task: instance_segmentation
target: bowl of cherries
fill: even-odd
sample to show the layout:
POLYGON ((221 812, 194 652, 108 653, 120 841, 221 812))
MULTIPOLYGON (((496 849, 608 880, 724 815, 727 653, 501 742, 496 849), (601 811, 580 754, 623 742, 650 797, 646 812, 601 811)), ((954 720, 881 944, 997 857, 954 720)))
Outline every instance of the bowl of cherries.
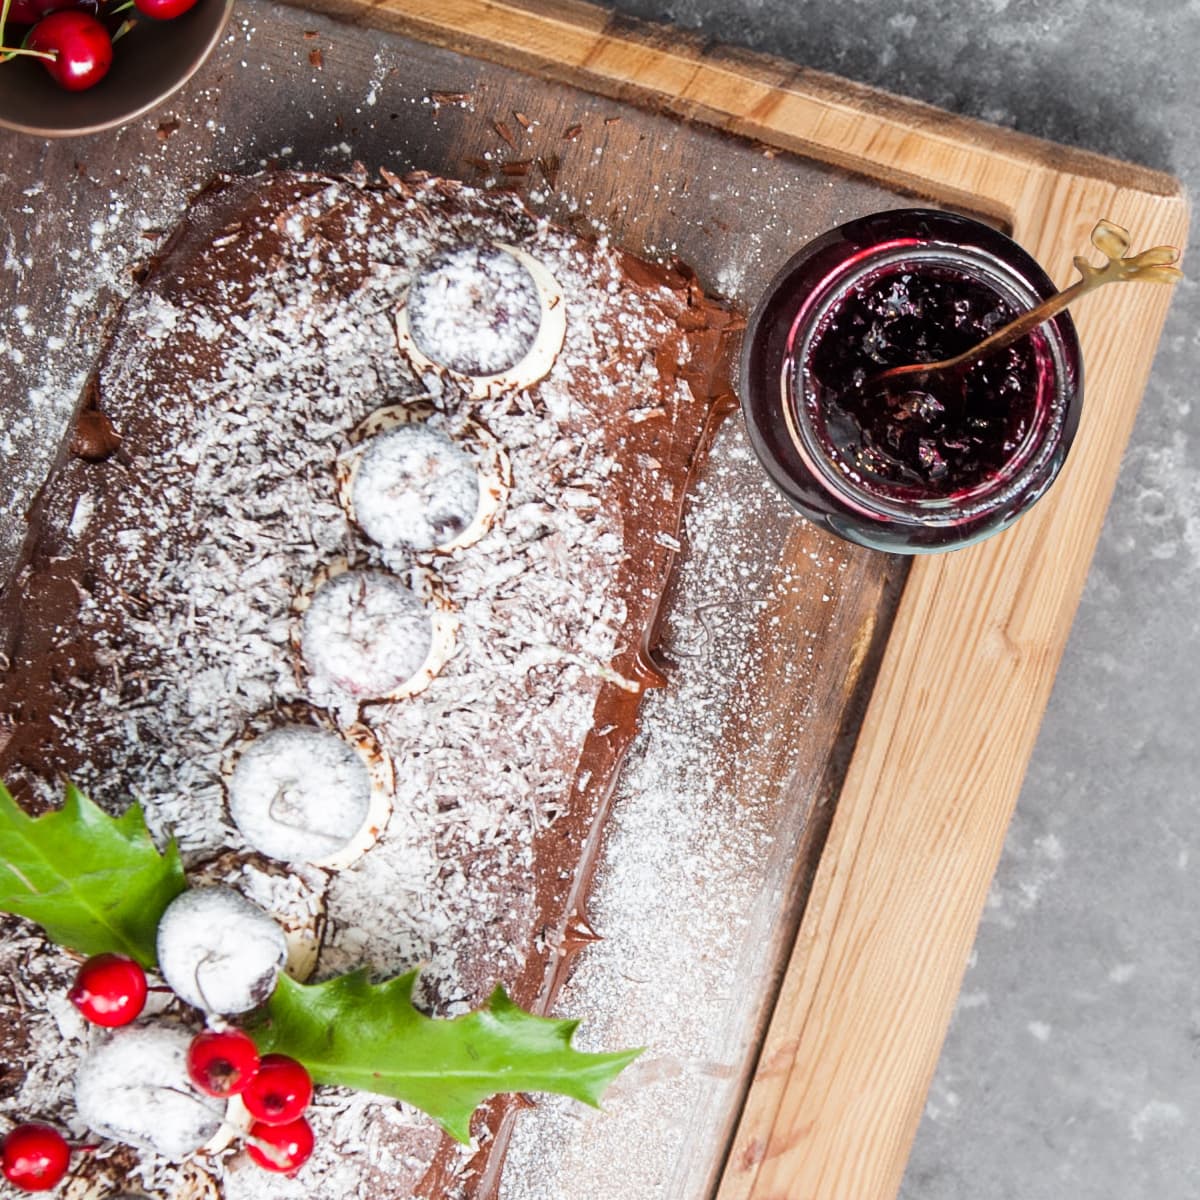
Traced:
POLYGON ((221 37, 234 0, 0 0, 0 126, 45 137, 80 135, 107 129, 144 114, 178 90, 202 64, 221 37))

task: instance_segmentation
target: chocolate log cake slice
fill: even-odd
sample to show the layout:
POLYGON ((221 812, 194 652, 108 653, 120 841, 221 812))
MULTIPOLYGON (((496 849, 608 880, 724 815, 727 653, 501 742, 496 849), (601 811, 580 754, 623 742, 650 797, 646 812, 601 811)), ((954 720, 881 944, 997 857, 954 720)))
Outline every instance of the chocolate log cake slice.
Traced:
MULTIPOLYGON (((0 775, 30 813, 57 803, 64 775, 113 813, 138 800, 157 839, 177 838, 192 876, 232 884, 293 932, 293 968, 321 979, 362 965, 381 978, 424 965, 418 1000, 438 1016, 476 1008, 499 981, 521 1005, 545 1012, 576 953, 586 953, 588 884, 609 796, 646 687, 663 683, 649 656, 689 479, 729 398, 729 348, 738 323, 680 267, 656 265, 542 222, 512 197, 422 175, 380 180, 283 172, 218 179, 200 196, 128 301, 91 381, 68 445, 35 504, 21 564, 0 597, 0 775)), ((456 1146, 424 1115, 367 1094, 324 1087, 314 1106, 315 1154, 293 1179, 264 1175, 236 1145, 212 1145, 183 1160, 111 1145, 72 1168, 102 1196, 131 1186, 157 1197, 482 1197, 492 1192, 517 1098, 497 1098, 476 1116, 474 1149, 456 1146)), ((75 1063, 103 1035, 77 1021, 61 998, 76 962, 26 922, 5 917, 0 1094, 13 1121, 39 1115, 81 1128, 71 1100, 75 1063)), ((200 1026, 177 1002, 165 1017, 200 1026)))

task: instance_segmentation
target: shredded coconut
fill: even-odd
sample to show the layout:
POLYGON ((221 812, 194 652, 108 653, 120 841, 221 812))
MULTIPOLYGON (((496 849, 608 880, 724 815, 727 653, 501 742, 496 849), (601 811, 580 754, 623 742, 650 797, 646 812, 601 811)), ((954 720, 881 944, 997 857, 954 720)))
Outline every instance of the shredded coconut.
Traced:
MULTIPOLYGON (((661 386, 654 355, 675 328, 650 293, 625 286, 616 254, 529 220, 500 196, 446 217, 433 191, 398 237, 333 186, 297 200, 283 222, 283 246, 237 303, 140 292, 127 310, 105 403, 152 404, 154 361, 190 333, 221 352, 198 366, 163 409, 177 453, 127 475, 127 493, 110 513, 87 513, 90 534, 102 515, 117 530, 112 551, 126 593, 97 592, 79 610, 108 672, 102 687, 72 702, 63 738, 85 758, 77 780, 111 810, 140 799, 156 836, 177 835, 191 870, 244 843, 225 807, 220 768, 229 744, 265 713, 304 698, 310 681, 295 669, 292 604, 317 573, 339 556, 403 576, 414 560, 435 572, 461 619, 457 653, 420 697, 371 707, 369 723, 398 762, 393 819, 370 853, 336 874, 301 865, 282 875, 244 865, 223 874, 258 904, 326 923, 319 975, 365 966, 386 974, 425 964, 423 1002, 443 1014, 463 1010, 520 967, 529 903, 503 884, 529 870, 537 837, 552 833, 626 615, 619 589, 624 514, 611 500, 616 469, 585 400, 647 427, 668 419, 675 397, 661 386), (463 411, 499 436, 513 463, 507 507, 478 544, 440 557, 364 544, 338 502, 333 471, 350 431, 377 408, 426 390, 441 420, 463 411), (467 398, 452 382, 398 355, 395 319, 416 268, 449 242, 522 242, 562 284, 568 332, 550 373, 534 390, 467 398), (347 243, 364 246, 365 276, 334 304, 322 285, 340 248, 322 234, 323 220, 342 220, 347 243), (174 518, 206 532, 195 548, 180 556, 164 534, 174 518), (617 345, 641 365, 615 380, 605 365, 617 345), (128 637, 118 644, 103 632, 109 611, 120 611, 128 637), (91 765, 91 742, 104 730, 118 734, 91 765), (123 542, 137 543, 137 562, 123 578, 123 542)), ((721 795, 712 774, 713 746, 726 732, 712 714, 745 662, 740 619, 762 595, 783 604, 792 593, 747 576, 758 528, 778 507, 738 434, 717 448, 718 463, 756 481, 752 497, 710 499, 687 530, 697 558, 720 568, 685 591, 667 649, 683 666, 642 709, 643 737, 621 790, 589 917, 605 939, 587 948, 558 1008, 586 1020, 579 1040, 594 1050, 651 1042, 653 1051, 611 1090, 603 1115, 545 1098, 521 1117, 505 1184, 509 1200, 668 1195, 662 1164, 687 1138, 661 1115, 723 1100, 740 1047, 706 1045, 703 1030, 736 985, 747 912, 759 910, 770 844, 751 782, 746 810, 721 795)), ((155 1196, 216 1196, 216 1176, 226 1200, 306 1200, 315 1194, 355 1200, 414 1193, 441 1140, 425 1116, 365 1094, 321 1087, 311 1115, 318 1147, 297 1179, 268 1178, 237 1152, 198 1165, 147 1154, 109 1179, 155 1196)), ((88 1034, 60 997, 70 960, 34 935, 2 947, 36 1054, 5 1111, 63 1115, 83 1134, 70 1102, 71 1082, 88 1034)), ((836 564, 817 563, 817 586, 838 597, 836 564)), ((95 285, 71 309, 91 312, 95 285)), ((796 670, 812 661, 808 646, 796 649, 796 670)))
MULTIPOLYGON (((424 392, 439 415, 463 414, 498 436, 512 465, 507 508, 475 545, 416 563, 435 572, 461 623, 456 654, 419 698, 372 707, 370 726, 398 761, 393 817, 374 848, 345 870, 311 874, 327 917, 318 973, 323 977, 362 966, 389 975, 423 963, 422 1002, 445 1014, 479 1005, 493 985, 521 968, 529 943, 532 896, 512 892, 512 881, 527 878, 535 840, 556 821, 626 616, 619 588, 623 515, 613 501, 580 507, 559 502, 563 493, 610 497, 619 479, 598 418, 632 408, 667 407, 688 393, 682 381, 663 387, 651 350, 677 333, 674 318, 649 289, 622 289, 617 255, 531 220, 510 197, 481 197, 445 216, 432 186, 399 236, 347 187, 333 183, 296 200, 280 224, 282 244, 247 291, 196 297, 140 291, 125 310, 105 382, 105 408, 119 426, 125 408, 157 407, 158 370, 170 372, 173 401, 160 409, 174 448, 144 472, 123 472, 124 490, 110 502, 113 584, 83 597, 77 620, 108 672, 100 688, 74 694, 62 738, 81 755, 76 778, 99 802, 115 809, 139 799, 155 835, 175 834, 190 865, 243 842, 225 805, 220 769, 228 747, 265 713, 304 699, 311 684, 292 648, 294 601, 333 560, 371 558, 376 569, 405 573, 413 556, 364 545, 337 499, 335 466, 351 432, 375 409, 424 392), (438 372, 415 374, 398 352, 393 318, 417 266, 464 236, 475 244, 522 241, 563 286, 566 334, 561 353, 534 395, 520 391, 470 398, 438 372), (347 243, 362 248, 363 273, 349 293, 326 290, 342 246, 319 233, 331 213, 347 243), (643 367, 615 380, 608 363, 618 339, 643 367), (169 531, 174 520, 205 533, 181 555, 169 531), (213 358, 173 364, 181 345, 220 348, 213 358), (118 612, 126 635, 115 642, 106 631, 118 612), (98 766, 89 760, 98 739, 106 741, 98 766), (136 562, 123 544, 136 537, 136 562)), ((378 1194, 361 1149, 390 1173, 389 1187, 416 1186, 442 1140, 429 1119, 337 1089, 325 1089, 313 1115, 318 1145, 299 1182, 271 1180, 272 1198, 325 1194, 359 1198, 378 1194)), ((261 1200, 263 1174, 234 1153, 217 1166, 227 1200, 261 1200)), ((138 1181, 152 1194, 168 1194, 186 1168, 149 1155, 138 1165, 138 1181)), ((37 1043, 48 1057, 73 1055, 43 1026, 37 1043)), ((44 1107, 71 1110, 60 1084, 39 1091, 44 1107)), ((233 230, 219 252, 253 258, 233 230)))

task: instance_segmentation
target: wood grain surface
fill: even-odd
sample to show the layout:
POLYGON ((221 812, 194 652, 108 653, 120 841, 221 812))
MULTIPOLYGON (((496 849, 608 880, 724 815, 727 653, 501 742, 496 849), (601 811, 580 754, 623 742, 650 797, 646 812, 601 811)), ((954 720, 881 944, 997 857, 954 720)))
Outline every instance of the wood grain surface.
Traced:
MULTIPOLYGON (((914 561, 897 608, 892 603, 906 564, 838 545, 774 507, 746 577, 770 601, 734 647, 733 670, 755 671, 760 707, 735 717, 743 752, 722 759, 734 796, 750 768, 775 778, 769 809, 779 840, 761 879, 761 896, 787 898, 756 918, 762 949, 744 963, 757 987, 725 1016, 734 1069, 696 1114, 689 1162, 670 1169, 674 1196, 750 1200, 887 1200, 897 1189, 968 954, 1169 302, 1166 290, 1120 288, 1091 297, 1077 317, 1087 368, 1085 415, 1069 464, 1049 496, 1008 533, 970 550, 914 561), (799 676, 785 670, 785 653, 815 628, 820 633, 820 671, 799 676), (773 760, 746 732, 778 720, 797 753, 773 760), (831 601, 822 575, 800 570, 812 556, 841 563, 831 601), (865 717, 857 717, 881 655, 865 717)), ((233 38, 160 120, 75 144, 7 143, 0 191, 15 246, 38 246, 37 263, 13 279, 13 305, 33 314, 23 362, 0 362, 8 410, 37 403, 31 355, 65 339, 84 368, 117 294, 100 290, 90 322, 81 327, 68 303, 71 273, 54 269, 60 256, 115 246, 123 231, 102 226, 115 196, 168 226, 178 214, 181 181, 286 157, 288 165, 330 169, 358 159, 395 170, 416 167, 522 189, 553 219, 609 232, 633 251, 675 253, 696 267, 707 286, 748 307, 789 253, 831 224, 917 197, 1002 221, 1061 283, 1100 215, 1132 228, 1136 247, 1184 240, 1187 208, 1170 178, 993 129, 781 63, 629 23, 582 3, 513 4, 486 0, 323 0, 315 7, 363 27, 350 29, 306 13, 246 5, 233 38), (75 189, 43 204, 25 198, 41 181, 76 178, 75 189), (516 112, 535 123, 516 132, 516 112)), ((705 485, 710 493, 757 483, 733 428, 724 435, 705 485)), ((48 452, 17 439, 12 454, 48 452)), ((29 499, 17 488, 13 513, 29 499)))

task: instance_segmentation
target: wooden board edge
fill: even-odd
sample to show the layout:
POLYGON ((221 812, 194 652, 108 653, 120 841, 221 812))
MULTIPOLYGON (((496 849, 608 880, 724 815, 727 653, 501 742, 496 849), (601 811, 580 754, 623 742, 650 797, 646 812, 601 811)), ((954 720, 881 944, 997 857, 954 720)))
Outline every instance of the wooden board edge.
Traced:
MULTIPOLYGON (((1080 431, 1067 466, 1050 494, 1007 533, 966 551, 915 560, 896 618, 722 1182, 718 1200, 892 1200, 900 1184, 978 924, 1100 530, 1169 304, 1168 290, 1130 288, 1098 300, 1077 319, 1089 376, 1080 431)), ((1046 208, 1013 221, 1027 242, 1060 248, 1099 212, 1119 213, 1135 229, 1139 248, 1162 241, 1182 246, 1187 232, 1187 205, 1181 198, 1146 195, 1061 176, 1046 208)))
POLYGON ((379 27, 617 98, 642 103, 851 170, 994 217, 1010 209, 1012 196, 1026 191, 1024 173, 1048 170, 1104 180, 1131 191, 1179 197, 1180 185, 1171 175, 1004 129, 755 52, 713 45, 692 34, 613 13, 579 0, 546 0, 531 6, 519 0, 291 0, 340 19, 379 27))

